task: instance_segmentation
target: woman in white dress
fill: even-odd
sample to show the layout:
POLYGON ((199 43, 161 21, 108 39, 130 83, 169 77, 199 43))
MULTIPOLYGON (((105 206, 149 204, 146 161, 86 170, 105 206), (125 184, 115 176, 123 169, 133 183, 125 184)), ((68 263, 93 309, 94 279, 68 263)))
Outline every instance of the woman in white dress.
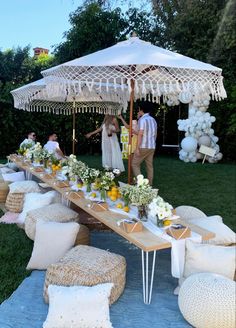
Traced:
POLYGON ((125 171, 120 147, 116 133, 119 132, 119 127, 118 123, 116 119, 113 115, 105 115, 105 117, 101 127, 90 133, 86 134, 86 138, 90 138, 91 136, 100 132, 102 132, 102 163, 103 167, 108 167, 114 169, 118 169, 122 172, 125 171))

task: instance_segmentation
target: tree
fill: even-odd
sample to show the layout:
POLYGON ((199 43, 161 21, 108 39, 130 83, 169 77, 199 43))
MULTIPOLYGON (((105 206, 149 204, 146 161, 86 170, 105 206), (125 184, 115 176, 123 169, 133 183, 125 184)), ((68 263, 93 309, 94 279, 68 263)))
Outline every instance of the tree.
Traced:
POLYGON ((156 15, 158 30, 161 36, 161 44, 165 47, 202 61, 208 62, 223 69, 223 74, 225 78, 225 86, 228 97, 226 100, 217 103, 213 101, 210 106, 210 111, 216 116, 217 120, 214 126, 216 133, 220 138, 220 143, 223 152, 228 158, 236 159, 236 148, 235 150, 236 139, 234 131, 236 130, 236 116, 235 112, 236 104, 235 98, 236 78, 235 74, 236 68, 236 2, 233 0, 187 0, 152 0, 154 11, 156 15))

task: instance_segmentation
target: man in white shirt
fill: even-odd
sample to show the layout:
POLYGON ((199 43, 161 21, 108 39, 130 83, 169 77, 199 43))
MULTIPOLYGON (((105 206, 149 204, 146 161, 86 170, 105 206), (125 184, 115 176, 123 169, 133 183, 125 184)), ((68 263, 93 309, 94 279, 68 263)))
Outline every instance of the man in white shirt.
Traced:
POLYGON ((50 133, 48 137, 48 142, 44 145, 44 149, 45 149, 49 152, 53 154, 54 154, 57 159, 62 159, 64 156, 63 152, 61 150, 58 142, 57 141, 57 137, 56 133, 50 133))
POLYGON ((24 140, 20 145, 20 148, 23 148, 23 146, 26 146, 28 149, 31 144, 33 148, 34 144, 35 145, 36 136, 35 132, 29 132, 27 138, 25 139, 24 140))
POLYGON ((139 114, 140 118, 138 122, 138 137, 137 146, 132 162, 132 167, 134 176, 141 174, 140 166, 143 161, 145 161, 147 173, 148 180, 151 186, 153 182, 153 158, 156 146, 157 128, 157 124, 154 118, 149 115, 149 111, 148 104, 144 103, 139 109, 139 114))

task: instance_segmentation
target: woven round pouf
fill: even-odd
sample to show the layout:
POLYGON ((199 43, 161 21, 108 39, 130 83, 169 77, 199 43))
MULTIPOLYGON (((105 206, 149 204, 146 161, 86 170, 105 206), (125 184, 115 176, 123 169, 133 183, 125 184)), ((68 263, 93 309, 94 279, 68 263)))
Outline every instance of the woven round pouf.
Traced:
POLYGON ((197 208, 190 206, 182 205, 175 208, 176 212, 177 215, 181 218, 187 221, 188 220, 200 218, 206 217, 206 214, 197 208))
POLYGON ((200 274, 195 274, 186 279, 180 289, 178 301, 180 310, 185 319, 192 325, 197 328, 235 328, 235 315, 236 311, 235 306, 236 302, 235 289, 236 285, 234 281, 217 274, 211 273, 198 273, 200 274))
POLYGON ((0 203, 5 203, 6 201, 7 196, 9 192, 9 182, 7 182, 1 181, 0 184, 0 203))
POLYGON ((52 204, 36 209, 32 210, 28 212, 25 221, 25 229, 26 235, 32 240, 36 239, 35 238, 35 234, 36 224, 38 220, 43 219, 44 221, 65 222, 63 223, 75 221, 77 222, 79 221, 79 217, 78 213, 62 204, 54 203, 56 204, 52 204))
POLYGON ((124 290, 126 279, 126 261, 124 257, 104 250, 89 246, 80 245, 73 248, 58 262, 49 266, 46 273, 44 288, 44 299, 48 304, 48 296, 47 289, 50 284, 56 285, 67 286, 81 285, 84 286, 92 286, 103 283, 114 283, 110 297, 110 304, 114 303, 120 296, 124 290))
POLYGON ((25 194, 23 193, 8 193, 5 206, 7 210, 11 212, 20 213, 22 210, 23 209, 24 197, 25 194))

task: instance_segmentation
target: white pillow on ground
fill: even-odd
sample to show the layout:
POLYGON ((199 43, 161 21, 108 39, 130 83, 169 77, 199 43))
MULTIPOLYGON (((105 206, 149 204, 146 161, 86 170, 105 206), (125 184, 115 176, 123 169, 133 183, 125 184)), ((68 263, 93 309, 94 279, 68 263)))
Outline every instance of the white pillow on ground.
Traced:
POLYGON ((25 181, 18 181, 14 182, 9 185, 10 191, 12 193, 25 193, 40 192, 40 189, 37 182, 31 180, 27 180, 25 181))
POLYGON ((186 247, 185 264, 183 277, 186 278, 193 274, 197 273, 206 272, 216 273, 226 277, 232 280, 234 279, 235 269, 236 253, 236 249, 234 246, 230 247, 222 246, 211 245, 195 243, 190 240, 186 240, 186 247))
POLYGON ((58 262, 73 246, 80 227, 78 223, 72 222, 67 223, 49 222, 44 222, 43 220, 39 220, 36 225, 36 231, 34 245, 30 260, 27 266, 27 269, 32 270, 30 269, 45 270, 51 264, 58 262))
POLYGON ((55 191, 50 191, 48 192, 43 194, 37 193, 26 193, 25 195, 23 209, 22 214, 21 212, 18 219, 19 221, 19 223, 24 223, 27 213, 32 210, 35 209, 48 205, 52 203, 56 193, 55 191))
POLYGON ((10 182, 19 181, 23 181, 25 180, 25 176, 24 172, 21 171, 21 172, 10 173, 2 174, 2 176, 5 181, 12 181, 10 182))
POLYGON ((109 308, 109 298, 113 283, 104 283, 106 284, 101 284, 90 287, 82 286, 76 286, 66 287, 53 285, 49 285, 48 291, 49 295, 49 309, 47 318, 43 325, 43 328, 63 328, 67 327, 74 328, 112 328, 112 325, 110 321, 109 308))
POLYGON ((0 168, 0 173, 2 174, 13 173, 17 173, 15 171, 7 167, 4 167, 0 168))
POLYGON ((215 216, 192 219, 193 220, 189 221, 195 225, 215 233, 215 237, 206 241, 204 241, 205 244, 222 245, 229 245, 235 243, 236 243, 236 234, 226 225, 221 221, 223 221, 221 217, 217 215, 215 215, 215 216))

